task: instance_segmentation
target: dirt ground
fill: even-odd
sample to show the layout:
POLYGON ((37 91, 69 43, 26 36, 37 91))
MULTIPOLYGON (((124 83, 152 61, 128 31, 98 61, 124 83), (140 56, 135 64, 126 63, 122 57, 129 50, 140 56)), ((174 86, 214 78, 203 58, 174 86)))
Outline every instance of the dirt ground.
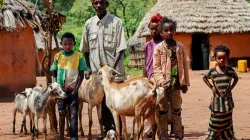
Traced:
MULTIPOLYGON (((191 85, 187 94, 182 94, 183 100, 183 104, 182 106, 183 110, 182 114, 184 127, 185 127, 185 139, 190 140, 195 139, 199 140, 203 140, 206 138, 209 118, 210 114, 208 107, 210 99, 212 95, 211 91, 206 86, 202 80, 202 74, 206 71, 190 71, 191 85)), ((234 125, 234 129, 237 140, 238 139, 250 140, 250 124, 249 126, 250 118, 250 108, 249 110, 250 102, 250 73, 243 73, 239 75, 240 79, 239 82, 233 91, 233 95, 235 103, 235 107, 233 115, 234 125)), ((12 119, 13 121, 12 111, 14 106, 13 99, 7 98, 1 98, 0 101, 0 140, 7 140, 14 139, 23 140, 30 139, 30 136, 28 135, 21 137, 19 136, 19 132, 21 124, 21 115, 17 113, 16 130, 16 136, 12 132, 12 119)), ((100 134, 100 132, 97 118, 96 109, 94 109, 93 118, 94 123, 92 129, 92 131, 94 138, 100 134)), ((85 103, 83 114, 83 124, 85 135, 88 134, 88 126, 87 107, 85 103)), ((132 131, 132 118, 127 116, 127 129, 130 134, 132 131)), ((45 84, 45 79, 43 78, 37 78, 38 83, 45 84)), ((41 120, 39 124, 40 132, 42 129, 42 125, 41 120)), ((83 137, 78 137, 83 140, 87 140, 87 136, 83 137)), ((49 133, 50 139, 54 139, 51 133, 49 133)), ((39 138, 43 138, 43 135, 39 135, 39 138)), ((49 124, 48 129, 49 131, 49 124)))

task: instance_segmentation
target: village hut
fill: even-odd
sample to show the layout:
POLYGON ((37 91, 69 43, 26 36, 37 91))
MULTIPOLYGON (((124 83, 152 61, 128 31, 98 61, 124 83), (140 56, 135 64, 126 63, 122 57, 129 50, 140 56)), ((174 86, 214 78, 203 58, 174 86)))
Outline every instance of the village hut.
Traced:
MULTIPOLYGON (((44 45, 44 41, 41 34, 39 32, 35 32, 34 30, 33 34, 34 32, 34 39, 35 37, 37 51, 35 52, 37 52, 38 60, 41 65, 42 61, 42 60, 44 56, 44 50, 45 52, 44 45)), ((50 63, 52 65, 54 60, 54 56, 58 51, 58 47, 57 49, 56 43, 54 37, 52 37, 52 46, 51 57, 52 55, 50 63)), ((57 37, 57 39, 59 47, 59 51, 61 51, 63 49, 60 43, 61 41, 61 39, 57 37)), ((37 76, 45 76, 45 74, 42 70, 41 72, 37 72, 37 76)))
POLYGON ((145 64, 145 48, 143 46, 146 41, 146 37, 138 38, 138 33, 136 33, 127 41, 127 45, 130 46, 129 50, 130 56, 130 60, 128 66, 130 68, 143 68, 145 64))
POLYGON ((146 41, 152 40, 151 39, 149 30, 147 26, 149 21, 152 16, 158 13, 171 19, 177 22, 177 29, 175 37, 176 40, 181 42, 184 44, 188 59, 190 65, 193 70, 198 70, 203 69, 202 53, 201 46, 202 41, 206 41, 206 45, 209 49, 209 57, 208 61, 211 61, 213 57, 213 50, 216 45, 220 44, 224 44, 228 46, 231 50, 231 56, 229 62, 230 66, 236 66, 239 59, 248 59, 248 67, 250 63, 250 4, 245 0, 177 0, 159 0, 156 4, 145 16, 139 25, 137 29, 138 37, 146 37, 146 41))
MULTIPOLYGON (((3 97, 10 96, 14 96, 15 92, 23 91, 26 87, 34 87, 36 84, 36 72, 40 71, 40 65, 39 60, 36 53, 42 45, 36 45, 40 43, 34 39, 37 39, 34 33, 38 31, 32 17, 25 8, 19 3, 15 0, 4 0, 4 5, 0 9, 0 71, 1 76, 0 81, 0 96, 3 97)), ((44 21, 44 15, 38 10, 36 10, 35 17, 39 20, 41 25, 44 21)), ((25 0, 21 0, 23 4, 32 10, 35 10, 35 5, 25 0)))

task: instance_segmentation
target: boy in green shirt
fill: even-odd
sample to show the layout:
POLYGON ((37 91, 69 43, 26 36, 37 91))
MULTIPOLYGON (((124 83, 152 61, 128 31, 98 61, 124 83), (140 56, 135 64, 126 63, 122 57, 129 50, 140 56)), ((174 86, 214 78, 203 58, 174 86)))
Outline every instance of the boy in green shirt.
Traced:
POLYGON ((57 99, 58 110, 59 114, 60 134, 60 140, 64 140, 64 131, 65 123, 66 109, 66 105, 68 105, 68 107, 70 115, 70 140, 78 140, 78 103, 79 105, 78 98, 78 90, 82 82, 84 77, 84 73, 87 69, 86 63, 84 59, 82 54, 73 50, 72 49, 75 44, 75 38, 73 34, 71 33, 64 33, 61 39, 61 45, 63 46, 63 50, 59 52, 55 55, 53 64, 51 68, 51 71, 53 71, 53 75, 54 81, 57 81, 61 86, 64 90, 68 96, 66 99, 57 99))

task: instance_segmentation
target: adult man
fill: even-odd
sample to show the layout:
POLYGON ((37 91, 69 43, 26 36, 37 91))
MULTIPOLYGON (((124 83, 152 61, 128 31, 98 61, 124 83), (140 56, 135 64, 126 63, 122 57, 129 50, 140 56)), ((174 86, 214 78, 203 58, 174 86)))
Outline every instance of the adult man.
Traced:
MULTIPOLYGON (((115 79, 116 82, 122 82, 126 80, 124 64, 124 52, 127 47, 126 42, 124 35, 124 30, 120 19, 110 14, 106 9, 109 5, 109 2, 106 0, 91 0, 93 6, 96 12, 96 16, 91 18, 85 23, 84 30, 80 47, 80 50, 84 52, 87 65, 89 69, 86 73, 87 78, 93 72, 97 72, 100 67, 106 64, 110 65, 112 67, 118 71, 123 75, 121 76, 116 76, 115 79)), ((114 121, 112 115, 110 111, 107 107, 105 101, 105 96, 103 100, 102 110, 102 114, 104 129, 105 133, 111 129, 115 130, 115 126, 114 121)))

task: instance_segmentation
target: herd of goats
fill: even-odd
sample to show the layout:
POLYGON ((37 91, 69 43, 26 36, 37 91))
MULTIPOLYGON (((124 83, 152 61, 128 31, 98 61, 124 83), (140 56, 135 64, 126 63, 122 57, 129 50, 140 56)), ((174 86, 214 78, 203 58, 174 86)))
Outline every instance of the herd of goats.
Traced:
MULTIPOLYGON (((133 127, 133 133, 129 139, 133 139, 135 122, 137 127, 137 132, 136 139, 138 140, 147 133, 152 130, 153 134, 153 139, 155 139, 157 121, 155 114, 156 107, 161 99, 164 98, 164 89, 156 86, 156 81, 152 78, 150 79, 143 77, 136 78, 127 80, 122 83, 116 83, 111 81, 114 79, 114 73, 119 74, 119 73, 105 64, 96 74, 92 74, 88 80, 84 79, 78 93, 79 101, 79 130, 84 136, 82 125, 82 114, 83 102, 88 103, 89 130, 88 139, 92 139, 91 128, 93 123, 92 118, 92 109, 96 106, 102 136, 104 135, 103 131, 101 111, 102 101, 105 93, 106 99, 106 104, 112 113, 115 121, 116 129, 116 134, 114 130, 106 135, 106 139, 116 139, 120 140, 120 136, 119 115, 121 118, 123 127, 122 129, 122 133, 125 139, 128 140, 126 125, 126 120, 125 116, 134 116, 133 127), (144 128, 144 121, 149 122, 149 128, 143 132, 144 128)), ((15 129, 16 111, 22 113, 23 120, 21 127, 20 134, 23 135, 23 128, 25 134, 27 134, 26 121, 26 115, 30 116, 30 128, 32 135, 30 137, 38 139, 38 134, 33 134, 36 130, 38 133, 38 119, 43 118, 43 130, 46 140, 47 136, 47 118, 49 99, 54 98, 66 98, 66 94, 58 83, 54 82, 45 89, 41 87, 27 88, 22 92, 16 94, 14 104, 15 104, 13 126, 13 133, 15 133, 15 129)))

